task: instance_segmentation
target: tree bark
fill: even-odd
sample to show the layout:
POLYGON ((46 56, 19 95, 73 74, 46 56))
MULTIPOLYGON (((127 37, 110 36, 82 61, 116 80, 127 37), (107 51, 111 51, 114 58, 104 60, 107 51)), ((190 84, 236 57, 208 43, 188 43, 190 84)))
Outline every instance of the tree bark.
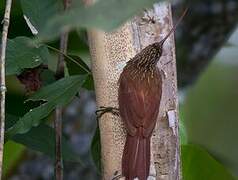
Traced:
POLYGON ((3 25, 2 36, 2 40, 0 46, 1 51, 0 54, 0 90, 1 94, 0 111, 0 180, 2 176, 2 172, 3 166, 2 168, 3 160, 3 155, 4 141, 5 123, 5 99, 6 93, 5 74, 5 62, 6 54, 7 40, 8 32, 10 21, 10 14, 11 10, 12 0, 6 0, 5 10, 4 17, 3 22, 2 20, 3 25))
MULTIPOLYGON (((154 4, 154 8, 148 11, 149 16, 154 17, 155 22, 145 20, 147 17, 145 12, 126 23, 123 26, 111 33, 108 33, 96 30, 91 30, 87 33, 89 34, 90 47, 92 58, 92 67, 95 83, 95 88, 98 108, 100 106, 107 106, 118 107, 118 79, 121 72, 127 61, 145 47, 153 42, 161 40, 169 31, 172 27, 172 18, 170 5, 165 3, 154 4)), ((180 180, 180 157, 178 127, 178 104, 177 87, 176 66, 174 36, 170 36, 164 45, 163 56, 159 62, 158 66, 163 74, 163 88, 162 99, 156 127, 153 134, 151 144, 152 148, 151 170, 151 178, 155 180, 152 176, 156 176, 156 179, 162 180, 180 180)), ((101 136, 103 179, 108 180, 114 177, 116 172, 121 173, 121 161, 123 149, 125 141, 125 129, 120 118, 108 113, 103 115, 99 122, 100 132, 101 136)))

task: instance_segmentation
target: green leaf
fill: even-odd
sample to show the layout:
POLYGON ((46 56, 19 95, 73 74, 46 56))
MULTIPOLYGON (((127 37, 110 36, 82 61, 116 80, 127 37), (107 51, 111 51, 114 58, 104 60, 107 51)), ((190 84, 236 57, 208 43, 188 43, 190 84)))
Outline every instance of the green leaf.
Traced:
POLYGON ((45 69, 41 72, 40 77, 41 79, 43 84, 41 85, 44 86, 51 84, 56 81, 55 77, 55 73, 51 70, 49 69, 45 69))
POLYGON ((188 144, 188 140, 186 128, 184 122, 183 106, 181 105, 180 109, 179 118, 180 118, 179 123, 179 127, 180 143, 181 145, 185 145, 188 144))
POLYGON ((70 59, 68 58, 65 59, 69 74, 72 75, 89 74, 87 73, 91 72, 90 68, 88 66, 79 56, 73 55, 69 55, 67 56, 71 58, 70 59))
POLYGON ((85 7, 81 3, 69 11, 63 14, 57 15, 50 19, 44 30, 40 35, 40 39, 51 39, 57 37, 60 33, 62 31, 67 28, 74 29, 78 27, 89 28, 99 28, 108 31, 110 31, 118 27, 123 24, 123 23, 141 10, 151 6, 159 0, 129 0, 131 1, 125 0, 98 0, 94 5, 85 7))
POLYGON ((6 113, 6 116, 5 129, 8 129, 14 125, 19 119, 16 115, 11 115, 13 114, 6 113))
POLYGON ((89 75, 88 75, 85 81, 85 82, 82 87, 88 90, 94 90, 94 80, 92 74, 91 74, 89 75))
POLYGON ((10 75, 17 74, 21 73, 25 68, 31 68, 36 67, 43 63, 47 62, 50 56, 48 50, 45 46, 41 46, 37 47, 37 46, 32 44, 30 38, 24 37, 17 37, 14 39, 9 39, 8 42, 6 56, 6 75, 10 75))
POLYGON ((3 165, 3 177, 4 177, 11 173, 14 168, 19 162, 19 161, 24 154, 25 147, 20 144, 18 144, 12 141, 9 141, 4 144, 4 148, 3 165))
POLYGON ((186 129, 183 122, 180 120, 179 123, 180 121, 179 128, 180 140, 180 144, 183 145, 188 143, 188 141, 186 129))
MULTIPOLYGON (((22 144, 34 150, 42 152, 54 158, 55 156, 55 133, 54 129, 46 125, 42 124, 42 125, 33 128, 28 132, 25 134, 19 134, 12 137, 12 141, 13 140, 18 143, 22 144)), ((68 143, 65 137, 63 135, 62 140, 62 156, 64 160, 69 161, 76 162, 80 162, 79 155, 74 152, 68 143)))
POLYGON ((67 58, 65 59, 67 68, 69 74, 72 75, 88 74, 87 79, 86 78, 84 85, 83 83, 83 87, 89 90, 94 90, 94 82, 92 74, 90 69, 86 63, 79 57, 74 55, 67 55, 71 58, 67 58))
POLYGON ((59 106, 60 105, 64 105, 68 103, 71 99, 78 91, 81 86, 85 80, 86 76, 82 76, 78 75, 79 76, 70 76, 59 80, 54 83, 47 86, 41 89, 30 97, 28 100, 29 101, 40 101, 40 100, 44 101, 53 102, 59 106))
MULTIPOLYGON (((188 140, 191 143, 202 145, 205 148, 214 156, 226 167, 234 174, 238 177, 238 158, 237 154, 238 150, 238 143, 233 138, 238 137, 238 133, 237 129, 238 125, 237 111, 238 103, 238 92, 237 90, 238 86, 237 82, 238 72, 237 70, 238 66, 234 64, 226 65, 219 62, 213 61, 203 74, 201 76, 196 85, 190 88, 182 109, 184 116, 184 124, 186 128, 188 140)), ((234 63, 238 62, 238 58, 234 59, 228 56, 224 61, 228 61, 231 59, 234 63)))
POLYGON ((95 132, 91 146, 91 153, 95 164, 100 174, 101 170, 101 148, 100 135, 100 131, 98 125, 97 128, 95 132))
POLYGON ((26 20, 30 22, 27 22, 28 25, 33 32, 32 28, 36 30, 37 32, 41 32, 45 25, 48 19, 50 19, 50 18, 63 10, 63 6, 62 2, 64 1, 56 0, 21 0, 21 4, 23 12, 23 13, 28 20, 26 20))
POLYGON ((27 100, 36 101, 44 101, 46 102, 37 107, 31 110, 27 113, 15 123, 12 127, 7 130, 7 136, 10 137, 16 134, 23 134, 29 131, 32 127, 37 126, 40 124, 41 120, 49 115, 56 107, 57 106, 63 106, 69 103, 71 100, 79 90, 83 84, 85 80, 86 76, 70 76, 59 80, 54 83, 42 88, 31 97, 27 100))
POLYGON ((183 176, 183 180, 235 180, 235 179, 227 170, 227 169, 218 162, 210 155, 203 149, 201 147, 193 145, 183 145, 182 148, 182 156, 183 176))

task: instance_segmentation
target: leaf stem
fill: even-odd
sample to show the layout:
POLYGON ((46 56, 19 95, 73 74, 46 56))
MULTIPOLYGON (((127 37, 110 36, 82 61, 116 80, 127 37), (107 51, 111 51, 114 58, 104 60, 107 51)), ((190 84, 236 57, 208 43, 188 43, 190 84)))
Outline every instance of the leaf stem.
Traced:
POLYGON ((52 50, 63 55, 64 56, 68 59, 75 63, 76 64, 85 71, 89 74, 91 74, 91 71, 90 71, 86 68, 80 64, 74 59, 65 53, 62 52, 56 48, 53 47, 46 44, 47 47, 52 50))
POLYGON ((2 20, 3 25, 2 36, 1 46, 0 59, 0 91, 1 95, 0 110, 0 178, 1 180, 2 172, 2 165, 3 157, 4 139, 5 121, 5 97, 6 93, 5 74, 5 60, 6 56, 7 38, 10 21, 10 15, 12 3, 12 0, 6 0, 5 10, 4 17, 3 22, 2 20))

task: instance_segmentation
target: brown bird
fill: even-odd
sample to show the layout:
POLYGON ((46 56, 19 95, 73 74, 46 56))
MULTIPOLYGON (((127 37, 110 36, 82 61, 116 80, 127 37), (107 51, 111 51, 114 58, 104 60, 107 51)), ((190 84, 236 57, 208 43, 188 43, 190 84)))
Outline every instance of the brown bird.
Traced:
POLYGON ((119 112, 127 131, 127 135, 122 160, 122 175, 128 180, 132 180, 137 177, 140 180, 146 180, 149 175, 150 163, 150 141, 156 122, 159 110, 162 92, 162 79, 161 74, 157 66, 157 63, 161 58, 163 50, 163 45, 167 38, 175 31, 176 27, 182 19, 187 10, 185 10, 175 27, 168 33, 164 39, 159 42, 157 42, 146 47, 128 62, 120 76, 119 81, 118 99, 119 103, 119 112))

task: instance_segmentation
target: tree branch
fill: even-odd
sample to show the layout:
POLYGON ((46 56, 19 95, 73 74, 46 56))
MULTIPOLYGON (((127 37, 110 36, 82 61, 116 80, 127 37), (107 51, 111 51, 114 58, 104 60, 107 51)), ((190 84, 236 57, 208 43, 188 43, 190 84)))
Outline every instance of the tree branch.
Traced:
POLYGON ((0 89, 1 93, 0 112, 0 178, 2 175, 2 163, 3 157, 4 139, 5 121, 5 96, 6 92, 5 75, 5 59, 6 55, 7 39, 8 32, 10 20, 10 14, 12 2, 12 0, 8 0, 6 1, 5 12, 3 22, 2 39, 1 43, 0 64, 0 89))
MULTIPOLYGON (((64 75, 64 68, 65 64, 64 59, 64 54, 67 54, 68 37, 68 32, 67 30, 61 34, 60 39, 60 48, 61 54, 60 52, 59 56, 56 72, 56 78, 59 79, 63 77, 64 75)), ((64 10, 67 10, 69 8, 71 1, 72 0, 64 0, 64 10)))
MULTIPOLYGON (((60 107, 58 106, 55 111, 55 119, 54 123, 55 129, 55 176, 56 180, 63 180, 63 168, 62 149, 62 127, 63 111, 63 107, 60 107)), ((60 39, 60 51, 58 61, 55 77, 57 78, 55 79, 59 79, 64 77, 64 66, 65 68, 64 54, 67 54, 68 38, 68 31, 66 31, 62 33, 60 39)), ((67 10, 69 7, 71 0, 64 0, 64 10, 67 10)))

